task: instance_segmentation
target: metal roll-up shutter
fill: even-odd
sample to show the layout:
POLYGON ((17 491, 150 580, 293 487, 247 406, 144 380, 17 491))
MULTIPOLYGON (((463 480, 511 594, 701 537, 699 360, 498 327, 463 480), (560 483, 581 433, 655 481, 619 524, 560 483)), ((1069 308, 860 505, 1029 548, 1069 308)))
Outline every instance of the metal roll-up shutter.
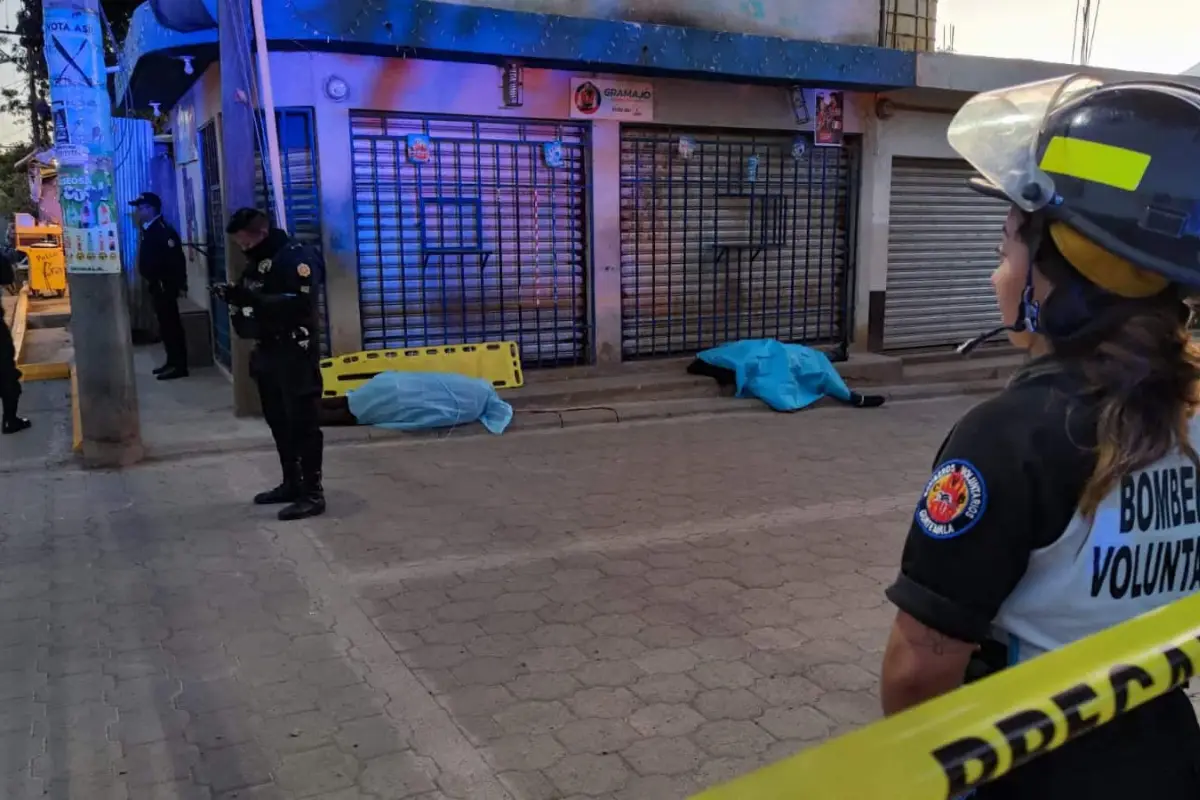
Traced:
MULTIPOLYGON (((298 240, 315 248, 323 256, 320 204, 319 175, 315 137, 314 109, 306 107, 288 107, 275 109, 281 164, 281 175, 285 200, 285 213, 288 230, 298 240)), ((321 326, 319 337, 322 357, 331 356, 326 285, 326 277, 322 274, 317 285, 318 316, 321 326)), ((256 190, 259 207, 270 210, 274 208, 264 172, 261 149, 263 143, 256 138, 256 190)), ((261 126, 262 113, 261 109, 258 113, 261 126)))
POLYGON ((975 173, 964 161, 893 159, 888 248, 888 266, 884 326, 884 347, 895 349, 957 345, 976 334, 1000 325, 1000 315, 989 279, 998 262, 997 250, 1009 205, 970 190, 966 181, 975 173))
POLYGON ((623 351, 627 358, 688 354, 732 340, 767 337, 797 343, 844 345, 846 333, 846 284, 850 268, 854 139, 842 147, 798 147, 795 135, 627 127, 622 130, 621 174, 623 351), (680 150, 681 139, 692 152, 686 159, 680 150))
POLYGON ((523 364, 530 367, 578 364, 586 360, 589 346, 585 263, 587 126, 546 122, 420 117, 386 112, 353 112, 351 123, 361 322, 364 348, 375 349, 507 340, 519 342, 523 364))

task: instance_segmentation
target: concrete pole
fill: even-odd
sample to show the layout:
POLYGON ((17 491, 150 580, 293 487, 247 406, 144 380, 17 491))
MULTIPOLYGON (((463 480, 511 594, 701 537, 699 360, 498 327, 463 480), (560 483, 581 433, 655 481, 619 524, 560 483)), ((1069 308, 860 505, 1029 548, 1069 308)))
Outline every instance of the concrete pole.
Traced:
POLYGON ((261 94, 264 127, 266 131, 268 148, 265 171, 269 177, 275 201, 274 205, 276 226, 282 230, 287 230, 286 204, 282 179, 281 159, 271 75, 269 50, 265 33, 265 24, 261 0, 250 0, 253 19, 255 47, 257 55, 259 72, 258 81, 261 94))
MULTIPOLYGON (((250 43, 251 11, 247 0, 220 0, 218 11, 222 122, 220 127, 222 159, 222 197, 225 205, 220 235, 224 235, 224 230, 233 211, 239 208, 256 206, 255 130, 252 88, 247 81, 253 70, 250 43)), ((250 342, 233 336, 231 347, 235 414, 239 416, 260 415, 261 409, 256 387, 249 374, 250 342)), ((245 267, 245 258, 231 238, 226 239, 227 276, 229 281, 237 281, 245 267)))
POLYGON ((127 210, 117 208, 114 189, 112 132, 104 53, 104 31, 97 0, 43 0, 45 47, 52 107, 56 112, 55 153, 58 160, 58 187, 63 216, 63 237, 72 310, 71 324, 77 378, 84 464, 96 467, 119 467, 135 463, 143 457, 129 316, 117 236, 117 218, 127 210))

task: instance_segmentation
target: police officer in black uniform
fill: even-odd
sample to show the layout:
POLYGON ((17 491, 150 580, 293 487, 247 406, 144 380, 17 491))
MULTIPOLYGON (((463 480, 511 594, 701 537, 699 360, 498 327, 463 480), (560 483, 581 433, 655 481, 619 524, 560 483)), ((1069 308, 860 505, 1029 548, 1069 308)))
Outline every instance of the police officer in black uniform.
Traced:
POLYGON ((227 230, 247 256, 248 264, 237 284, 216 286, 213 293, 226 300, 236 334, 258 342, 251 356, 250 368, 259 390, 264 415, 275 441, 284 478, 279 486, 254 497, 256 505, 289 504, 278 513, 281 520, 295 520, 323 514, 326 507, 322 484, 323 435, 319 423, 322 382, 319 367, 318 317, 315 292, 324 267, 320 255, 310 246, 297 242, 285 231, 273 227, 267 215, 255 209, 244 208, 233 213, 227 230))
MULTIPOLYGON (((1200 358, 1190 344, 1186 295, 1200 285, 1200 93, 1191 88, 1148 82, 1111 84, 1076 76, 978 95, 965 105, 949 126, 949 143, 981 173, 972 187, 1011 204, 992 280, 1005 325, 962 346, 965 351, 1001 332, 1032 356, 1003 392, 971 410, 950 430, 917 503, 898 578, 887 594, 899 610, 885 651, 881 687, 884 711, 891 714, 1200 591, 1199 439, 1200 358)), ((1032 800, 1043 798, 1200 798, 1200 726, 1182 687, 1096 728, 990 783, 976 787, 978 768, 948 775, 951 796, 1032 800)))
MULTIPOLYGON (((0 314, 0 413, 0 433, 7 435, 18 433, 31 427, 31 422, 27 419, 18 416, 18 405, 22 390, 21 380, 22 374, 16 363, 15 345, 10 330, 0 314)), ((0 250, 0 288, 15 285, 16 277, 10 250, 0 250)))
POLYGON ((166 353, 166 362, 153 371, 159 380, 174 380, 188 376, 187 350, 185 334, 179 308, 179 297, 188 293, 186 260, 179 234, 161 217, 162 203, 158 195, 150 192, 144 192, 131 202, 142 228, 141 240, 138 255, 138 269, 148 286, 166 353))

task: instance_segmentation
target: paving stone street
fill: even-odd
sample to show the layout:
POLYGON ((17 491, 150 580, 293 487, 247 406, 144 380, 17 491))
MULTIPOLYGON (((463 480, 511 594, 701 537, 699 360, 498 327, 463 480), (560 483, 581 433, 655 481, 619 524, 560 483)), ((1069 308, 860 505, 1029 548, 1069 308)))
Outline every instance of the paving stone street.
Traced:
POLYGON ((247 498, 278 479, 272 454, 247 453, 150 463, 117 474, 58 469, 0 472, 5 507, 0 535, 0 797, 16 800, 271 800, 275 798, 518 800, 674 800, 875 719, 880 651, 893 612, 881 592, 894 573, 912 502, 947 427, 973 401, 953 399, 892 405, 879 410, 821 409, 797 415, 745 414, 485 437, 457 435, 405 444, 329 448, 326 466, 330 514, 306 523, 281 524, 247 498))

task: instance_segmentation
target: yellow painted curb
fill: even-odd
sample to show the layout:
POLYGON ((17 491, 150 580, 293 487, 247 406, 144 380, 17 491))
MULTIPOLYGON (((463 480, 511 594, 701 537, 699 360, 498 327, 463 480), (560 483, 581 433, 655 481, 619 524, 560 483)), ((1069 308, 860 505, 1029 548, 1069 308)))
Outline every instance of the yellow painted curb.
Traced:
POLYGON ((82 431, 80 409, 78 395, 78 382, 75 370, 73 366, 69 368, 70 377, 73 445, 72 446, 73 452, 80 452, 82 448, 82 431))
POLYGON ((20 364, 19 368, 22 373, 22 379, 27 382, 55 380, 64 380, 71 377, 71 366, 65 362, 45 362, 30 364, 20 364))

